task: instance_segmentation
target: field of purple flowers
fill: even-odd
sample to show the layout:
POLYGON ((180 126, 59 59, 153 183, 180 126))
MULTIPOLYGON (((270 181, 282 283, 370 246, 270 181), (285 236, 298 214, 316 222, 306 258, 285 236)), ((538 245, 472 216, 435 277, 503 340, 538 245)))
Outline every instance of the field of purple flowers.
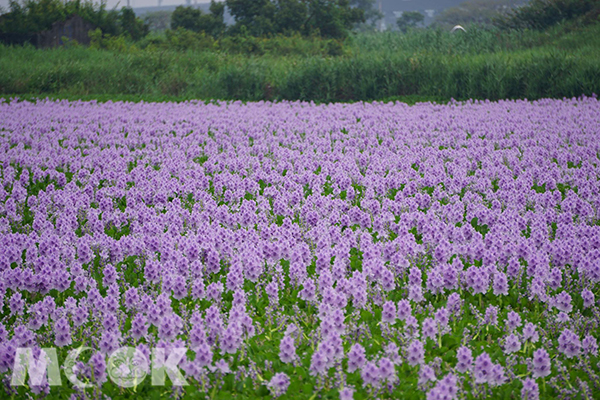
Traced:
POLYGON ((55 101, 21 102, 0 100, 0 316, 0 397, 101 398, 216 398, 363 399, 598 398, 600 391, 600 306, 600 101, 586 97, 578 99, 435 104, 371 103, 317 105, 309 103, 108 103, 55 101), (177 363, 178 374, 169 374, 164 387, 149 377, 131 387, 120 386, 108 367, 109 355, 126 346, 152 361, 157 348, 177 363), (13 385, 17 348, 34 348, 30 356, 43 358, 40 348, 56 348, 61 366, 70 350, 85 346, 75 365, 61 370, 62 386, 51 386, 48 377, 13 385))

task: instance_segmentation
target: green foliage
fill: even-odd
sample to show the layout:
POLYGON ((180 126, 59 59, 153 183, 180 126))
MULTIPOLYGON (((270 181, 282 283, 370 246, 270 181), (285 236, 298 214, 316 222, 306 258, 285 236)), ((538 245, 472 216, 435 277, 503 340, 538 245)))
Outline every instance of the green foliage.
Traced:
POLYGON ((106 3, 96 3, 92 1, 70 0, 72 1, 50 0, 11 0, 9 3, 9 11, 0 21, 0 32, 5 33, 19 33, 24 34, 35 33, 50 29, 53 23, 59 21, 64 21, 68 17, 74 14, 78 14, 85 20, 100 28, 103 32, 114 35, 118 33, 118 12, 114 10, 106 11, 106 3))
POLYGON ((172 13, 169 11, 158 11, 145 14, 143 18, 145 24, 148 25, 149 31, 154 32, 161 32, 166 30, 170 28, 171 21, 171 17, 172 13))
POLYGON ((424 15, 417 11, 409 11, 403 13, 396 21, 399 28, 402 32, 406 33, 409 29, 414 28, 419 24, 421 24, 424 20, 424 15))
POLYGON ((578 22, 596 23, 600 14, 600 3, 596 0, 531 0, 525 6, 517 8, 503 18, 498 19, 498 25, 504 28, 531 29, 542 30, 554 25, 574 20, 579 20, 578 22))
POLYGON ((132 8, 125 7, 120 10, 119 19, 120 31, 127 36, 133 40, 137 41, 141 39, 147 35, 149 31, 149 28, 141 19, 137 18, 132 8))
POLYGON ((357 8, 351 8, 349 4, 349 0, 339 0, 335 2, 320 0, 315 0, 310 3, 310 12, 307 23, 309 31, 316 31, 325 37, 334 38, 342 38, 346 36, 350 28, 355 24, 361 22, 365 22, 363 9, 357 8))
POLYGON ((375 0, 350 0, 350 5, 357 8, 363 10, 364 14, 364 22, 360 22, 354 27, 360 31, 371 31, 375 30, 377 22, 383 18, 383 14, 375 8, 375 0))
POLYGON ((138 40, 144 37, 148 32, 148 27, 135 14, 131 8, 123 8, 119 11, 106 9, 106 2, 98 3, 86 0, 69 0, 65 1, 57 0, 11 0, 9 4, 9 10, 0 21, 0 33, 14 35, 30 35, 51 29, 54 22, 64 21, 74 14, 78 15, 95 26, 106 36, 124 35, 134 40, 138 40))
POLYGON ((204 31, 200 32, 196 32, 179 27, 175 30, 170 30, 166 31, 166 41, 157 44, 164 48, 168 48, 176 50, 201 50, 213 48, 214 40, 212 37, 207 35, 204 31))
POLYGON ((443 11, 435 17, 433 25, 448 30, 457 25, 467 26, 475 24, 489 26, 493 25, 494 21, 510 12, 514 7, 522 6, 527 0, 468 0, 463 2, 458 6, 449 8, 443 11))
POLYGON ((249 36, 234 36, 215 39, 205 34, 179 29, 162 36, 150 35, 135 45, 120 37, 108 37, 97 31, 92 33, 93 50, 78 46, 41 52, 29 47, 0 47, 0 93, 13 95, 60 96, 88 98, 165 99, 173 100, 200 99, 247 100, 303 100, 321 102, 386 100, 419 101, 479 98, 495 99, 514 98, 574 97, 600 93, 600 24, 567 31, 559 27, 542 33, 531 30, 506 32, 473 28, 464 35, 455 35, 439 30, 421 29, 402 34, 392 32, 359 35, 343 42, 299 35, 264 38, 249 36))
POLYGON ((88 34, 90 38, 90 47, 93 49, 100 49, 123 53, 133 52, 137 51, 137 47, 124 35, 113 36, 111 35, 104 35, 102 31, 98 28, 94 30, 89 32, 88 34))
POLYGON ((235 17, 236 23, 231 29, 232 34, 259 36, 265 36, 279 34, 299 33, 306 36, 317 34, 327 38, 345 38, 356 23, 364 22, 365 9, 357 7, 351 7, 349 0, 226 0, 225 2, 232 15, 235 17))
POLYGON ((225 24, 223 20, 224 12, 224 4, 211 0, 210 11, 209 15, 204 13, 198 8, 178 6, 171 16, 171 29, 175 30, 184 29, 198 33, 203 32, 211 36, 216 37, 222 35, 225 29, 225 24))
POLYGON ((190 50, 197 51, 208 51, 230 55, 238 54, 253 55, 271 55, 275 57, 298 56, 338 56, 346 54, 346 48, 341 40, 331 39, 323 39, 317 36, 309 37, 303 37, 298 33, 289 36, 283 35, 278 35, 268 38, 245 35, 231 35, 215 38, 202 31, 198 33, 180 27, 176 30, 166 30, 163 35, 151 35, 137 45, 142 49, 168 51, 186 51, 190 50))
POLYGON ((253 35, 264 35, 270 33, 274 33, 274 23, 276 7, 274 3, 269 0, 226 0, 226 5, 236 20, 236 24, 234 28, 236 33, 249 33, 253 35))

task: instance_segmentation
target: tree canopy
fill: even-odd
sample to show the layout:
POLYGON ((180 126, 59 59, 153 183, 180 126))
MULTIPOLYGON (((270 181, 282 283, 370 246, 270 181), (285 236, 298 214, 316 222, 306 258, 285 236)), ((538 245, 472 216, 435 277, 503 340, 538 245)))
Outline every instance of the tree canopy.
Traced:
POLYGON ((356 23, 365 22, 365 9, 352 5, 350 0, 225 0, 226 5, 235 19, 236 23, 232 29, 233 33, 246 33, 256 36, 298 32, 304 35, 319 34, 324 37, 333 38, 344 38, 356 23))
POLYGON ((204 32, 212 36, 219 36, 225 31, 224 14, 224 10, 225 4, 216 2, 211 0, 209 13, 205 13, 199 8, 179 6, 174 11, 171 16, 171 28, 174 30, 181 28, 196 32, 204 32))
POLYGON ((530 0, 528 3, 521 7, 516 8, 502 18, 498 19, 497 24, 503 28, 514 28, 521 29, 526 28, 530 29, 543 30, 551 26, 567 21, 576 20, 580 23, 596 23, 600 17, 600 1, 596 0, 530 0))
POLYGON ((417 11, 409 11, 403 13, 397 20, 397 24, 399 28, 402 32, 407 32, 409 28, 413 28, 424 21, 424 15, 417 11))
POLYGON ((469 0, 463 2, 457 6, 446 9, 435 17, 434 26, 449 30, 451 28, 457 25, 468 26, 472 24, 483 25, 492 25, 497 18, 510 12, 511 8, 523 5, 527 0, 469 0))
POLYGON ((137 18, 133 10, 125 7, 118 11, 114 9, 107 10, 105 2, 97 3, 86 0, 69 0, 65 1, 57 0, 10 0, 8 12, 0 19, 0 33, 6 33, 27 35, 49 30, 55 22, 64 21, 69 17, 76 14, 97 27, 105 34, 116 36, 121 34, 130 36, 133 40, 139 40, 148 33, 148 29, 141 19, 137 18))

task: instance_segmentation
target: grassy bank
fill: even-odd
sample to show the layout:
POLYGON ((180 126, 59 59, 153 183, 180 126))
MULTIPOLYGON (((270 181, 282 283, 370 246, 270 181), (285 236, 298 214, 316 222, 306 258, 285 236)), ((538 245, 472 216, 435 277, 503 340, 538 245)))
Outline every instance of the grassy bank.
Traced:
POLYGON ((0 92, 8 95, 90 97, 138 96, 145 99, 237 99, 250 101, 263 100, 312 100, 321 102, 375 100, 411 97, 439 99, 485 98, 490 99, 515 98, 570 97, 600 93, 600 24, 569 30, 562 28, 542 33, 472 31, 463 36, 433 31, 414 32, 408 35, 388 34, 358 36, 344 46, 343 56, 278 55, 276 50, 257 55, 205 49, 176 51, 149 46, 143 49, 134 46, 110 50, 91 49, 77 46, 50 50, 38 50, 31 47, 0 47, 0 92))

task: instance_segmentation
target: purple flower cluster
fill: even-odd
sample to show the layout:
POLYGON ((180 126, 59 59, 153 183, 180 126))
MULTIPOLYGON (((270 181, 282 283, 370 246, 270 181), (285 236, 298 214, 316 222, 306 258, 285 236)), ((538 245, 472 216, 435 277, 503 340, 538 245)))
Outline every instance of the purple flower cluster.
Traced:
POLYGON ((100 390, 110 379, 106 359, 121 346, 133 346, 149 356, 151 347, 190 349, 179 363, 186 379, 200 391, 216 390, 235 377, 236 387, 268 389, 273 396, 315 397, 290 388, 337 388, 340 398, 396 396, 418 387, 424 399, 449 399, 520 393, 523 399, 575 397, 575 391, 597 390, 600 269, 600 104, 596 97, 578 99, 431 104, 369 103, 319 105, 297 102, 242 104, 238 102, 142 104, 51 101, 23 102, 0 100, 0 283, 0 378, 9 383, 17 347, 91 347, 90 358, 77 364, 77 371, 100 390))

